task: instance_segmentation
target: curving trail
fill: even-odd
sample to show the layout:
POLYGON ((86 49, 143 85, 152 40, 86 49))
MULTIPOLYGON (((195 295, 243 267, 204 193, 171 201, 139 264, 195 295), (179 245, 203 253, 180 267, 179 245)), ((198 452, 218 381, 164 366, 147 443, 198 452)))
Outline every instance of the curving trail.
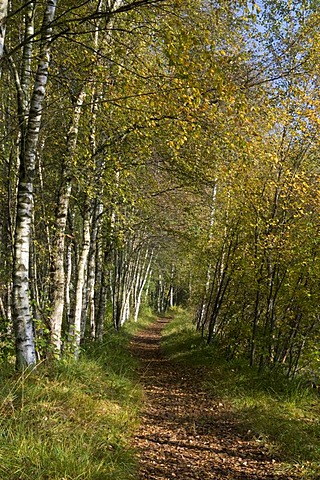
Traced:
POLYGON ((277 464, 266 452, 237 428, 236 420, 226 406, 208 397, 201 387, 201 370, 172 363, 161 354, 160 347, 161 332, 169 319, 157 319, 159 320, 133 338, 130 350, 141 360, 141 379, 145 392, 145 399, 140 426, 137 432, 134 443, 137 450, 140 464, 139 479, 156 480, 176 479, 181 480, 217 480, 221 479, 240 480, 289 480, 295 478, 291 476, 276 475, 277 464))

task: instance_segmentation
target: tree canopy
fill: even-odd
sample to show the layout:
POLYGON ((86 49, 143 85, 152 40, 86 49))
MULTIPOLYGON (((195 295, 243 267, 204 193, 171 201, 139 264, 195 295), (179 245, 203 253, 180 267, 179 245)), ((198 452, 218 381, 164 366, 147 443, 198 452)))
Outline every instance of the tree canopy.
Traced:
POLYGON ((128 320, 137 321, 140 309, 150 306, 160 312, 179 304, 193 310, 197 327, 208 343, 218 343, 228 358, 241 356, 261 368, 282 368, 292 377, 302 368, 317 369, 319 360, 319 217, 319 14, 316 2, 298 1, 273 2, 186 0, 101 0, 94 2, 22 2, 0 3, 0 113, 1 119, 0 198, 0 330, 3 360, 15 352, 17 368, 23 369, 43 358, 58 357, 68 352, 78 357, 82 342, 103 340, 109 322, 118 330, 128 320))

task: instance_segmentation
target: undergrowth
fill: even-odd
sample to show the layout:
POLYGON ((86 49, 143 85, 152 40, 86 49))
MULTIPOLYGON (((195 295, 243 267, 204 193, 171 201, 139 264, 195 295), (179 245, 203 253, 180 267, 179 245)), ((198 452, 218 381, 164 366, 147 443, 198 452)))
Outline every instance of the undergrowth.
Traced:
POLYGON ((254 438, 256 442, 265 446, 271 454, 283 462, 284 468, 293 469, 302 479, 320 479, 320 395, 307 387, 302 379, 289 380, 279 372, 261 372, 247 366, 246 362, 240 360, 226 361, 217 347, 207 345, 196 331, 191 319, 185 312, 178 312, 173 320, 166 328, 162 345, 167 355, 173 360, 195 366, 202 367, 204 371, 204 386, 209 395, 229 406, 240 429, 254 438))
POLYGON ((9 364, 0 369, 0 478, 12 480, 127 480, 136 478, 136 463, 130 443, 130 438, 137 424, 138 413, 142 392, 136 381, 135 372, 136 364, 127 348, 130 337, 138 324, 129 323, 127 328, 118 334, 110 329, 103 344, 88 346, 77 362, 70 358, 49 364, 43 363, 37 366, 33 371, 18 375, 9 364))

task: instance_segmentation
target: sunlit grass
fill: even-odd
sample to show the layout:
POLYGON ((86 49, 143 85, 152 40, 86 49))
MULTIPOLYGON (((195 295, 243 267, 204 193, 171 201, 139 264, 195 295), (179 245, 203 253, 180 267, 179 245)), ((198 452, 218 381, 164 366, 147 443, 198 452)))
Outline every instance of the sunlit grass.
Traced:
POLYGON ((320 479, 320 397, 312 389, 306 388, 301 380, 290 381, 278 372, 262 373, 247 366, 246 362, 240 360, 226 361, 217 347, 207 346, 195 329, 190 316, 183 312, 179 312, 171 323, 167 326, 163 343, 163 348, 170 357, 176 361, 202 367, 204 371, 204 385, 209 395, 228 405, 233 413, 237 425, 242 431, 247 432, 254 438, 256 442, 264 445, 273 455, 281 460, 289 469, 293 469, 304 479, 320 479))
MULTIPOLYGON (((136 361, 132 357, 127 347, 132 333, 142 326, 130 323, 121 333, 109 332, 104 343, 100 345, 90 345, 77 363, 71 358, 58 362, 38 365, 34 371, 18 375, 7 365, 0 373, 0 477, 12 480, 74 480, 78 479, 95 480, 128 480, 136 478, 137 467, 134 452, 131 446, 131 439, 138 422, 138 414, 142 393, 136 377, 136 361)), ((149 323, 152 317, 145 317, 141 325, 149 323)))

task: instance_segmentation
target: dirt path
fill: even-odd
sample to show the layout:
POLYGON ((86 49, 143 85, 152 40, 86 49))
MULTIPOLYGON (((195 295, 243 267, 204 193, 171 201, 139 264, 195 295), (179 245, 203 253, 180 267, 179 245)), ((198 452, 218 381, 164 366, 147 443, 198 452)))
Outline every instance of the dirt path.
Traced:
POLYGON ((136 336, 131 344, 132 351, 141 361, 141 380, 145 390, 145 401, 139 430, 135 438, 135 442, 140 462, 140 479, 157 480, 217 480, 221 479, 240 480, 289 480, 295 477, 276 475, 276 462, 265 453, 254 441, 247 438, 237 430, 236 422, 226 406, 207 397, 201 386, 201 371, 172 363, 162 355, 159 348, 161 331, 169 319, 159 319, 156 323, 136 336))

